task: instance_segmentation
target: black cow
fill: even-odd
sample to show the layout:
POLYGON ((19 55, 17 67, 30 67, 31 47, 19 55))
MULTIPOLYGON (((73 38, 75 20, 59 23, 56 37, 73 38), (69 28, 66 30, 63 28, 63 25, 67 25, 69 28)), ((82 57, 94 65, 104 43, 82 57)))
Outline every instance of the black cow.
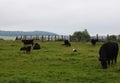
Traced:
POLYGON ((38 50, 41 49, 40 45, 37 43, 35 43, 35 45, 33 47, 34 50, 38 50))
POLYGON ((27 45, 32 44, 33 47, 34 41, 32 40, 23 40, 21 41, 25 44, 23 45, 27 45))
POLYGON ((96 44, 97 41, 98 43, 98 39, 91 39, 91 42, 94 47, 96 44))
POLYGON ((23 46, 25 47, 21 47, 20 50, 21 51, 26 51, 26 53, 30 53, 31 49, 31 46, 23 46))
POLYGON ((108 43, 104 43, 101 47, 99 51, 99 55, 100 55, 99 59, 101 62, 101 64, 104 70, 105 69, 107 68, 107 64, 110 65, 110 61, 112 61, 113 64, 113 60, 116 64, 117 60, 117 57, 119 49, 118 44, 115 42, 106 42, 108 43))
POLYGON ((68 40, 64 40, 64 45, 67 46, 71 46, 70 42, 68 40))

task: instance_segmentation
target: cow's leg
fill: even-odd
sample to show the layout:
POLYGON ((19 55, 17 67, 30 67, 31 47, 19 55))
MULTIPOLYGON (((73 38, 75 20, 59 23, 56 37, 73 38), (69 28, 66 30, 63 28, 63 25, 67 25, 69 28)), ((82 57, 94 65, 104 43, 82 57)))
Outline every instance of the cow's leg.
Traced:
POLYGON ((108 61, 108 65, 110 65, 110 58, 108 61))
POLYGON ((117 58, 114 59, 115 63, 117 62, 117 58))
POLYGON ((112 65, 113 64, 113 60, 115 59, 110 60, 112 61, 112 65))

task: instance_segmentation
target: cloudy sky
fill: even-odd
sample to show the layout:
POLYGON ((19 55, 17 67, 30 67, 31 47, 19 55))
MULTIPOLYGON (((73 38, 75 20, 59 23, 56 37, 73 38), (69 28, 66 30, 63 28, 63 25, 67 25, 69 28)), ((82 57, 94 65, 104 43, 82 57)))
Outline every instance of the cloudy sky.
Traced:
POLYGON ((0 0, 0 30, 19 31, 47 31, 56 33, 64 35, 68 35, 72 34, 76 31, 82 31, 85 29, 87 29, 91 36, 92 35, 98 34, 102 35, 113 34, 117 35, 120 34, 120 0, 0 0))

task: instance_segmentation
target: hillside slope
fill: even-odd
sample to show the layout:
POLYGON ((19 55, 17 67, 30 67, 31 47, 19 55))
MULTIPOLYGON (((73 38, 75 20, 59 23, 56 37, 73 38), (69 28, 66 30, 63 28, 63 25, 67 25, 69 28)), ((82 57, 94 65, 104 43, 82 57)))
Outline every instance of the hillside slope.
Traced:
POLYGON ((42 31, 27 31, 29 32, 25 31, 27 32, 21 31, 0 31, 0 36, 12 36, 25 35, 30 35, 34 36, 39 35, 53 35, 51 36, 55 35, 59 35, 58 34, 50 32, 42 31))

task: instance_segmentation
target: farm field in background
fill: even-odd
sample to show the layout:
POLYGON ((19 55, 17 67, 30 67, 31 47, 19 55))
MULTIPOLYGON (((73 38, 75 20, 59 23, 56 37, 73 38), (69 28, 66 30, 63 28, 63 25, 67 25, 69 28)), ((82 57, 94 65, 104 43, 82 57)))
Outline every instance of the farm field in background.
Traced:
POLYGON ((118 54, 118 60, 117 64, 110 65, 108 68, 109 69, 102 69, 100 62, 98 60, 99 55, 98 54, 99 49, 102 44, 102 42, 98 42, 96 46, 92 46, 90 42, 71 42, 72 47, 66 47, 61 44, 63 44, 62 40, 61 42, 44 42, 34 41, 41 45, 41 49, 39 50, 31 50, 31 53, 29 54, 24 53, 19 50, 23 45, 21 41, 4 40, 0 40, 0 83, 119 83, 120 81, 120 57, 118 54), (77 52, 73 52, 72 49, 75 48, 77 49, 77 52))

